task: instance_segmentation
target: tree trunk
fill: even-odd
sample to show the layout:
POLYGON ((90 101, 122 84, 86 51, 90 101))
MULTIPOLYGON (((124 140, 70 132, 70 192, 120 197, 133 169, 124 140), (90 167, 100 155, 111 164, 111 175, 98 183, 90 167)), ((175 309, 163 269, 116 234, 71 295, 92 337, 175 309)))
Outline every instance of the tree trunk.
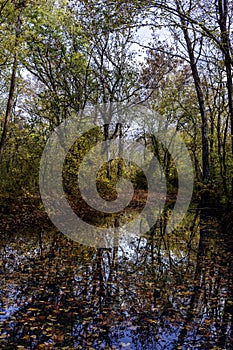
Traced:
POLYGON ((210 178, 209 156, 208 135, 208 122, 203 91, 202 90, 200 78, 196 62, 193 48, 191 40, 189 34, 188 29, 188 25, 186 21, 182 15, 182 11, 178 0, 176 0, 177 11, 180 16, 181 25, 185 40, 189 57, 192 74, 194 81, 196 91, 199 105, 199 108, 202 120, 202 153, 203 175, 203 181, 207 183, 209 182, 210 178))
POLYGON ((5 150, 6 141, 7 133, 11 116, 13 107, 15 89, 16 81, 16 76, 18 64, 18 51, 19 39, 21 31, 22 24, 21 19, 21 10, 22 8, 20 6, 19 12, 16 23, 15 36, 14 55, 12 69, 11 77, 10 82, 10 86, 8 98, 6 110, 3 127, 2 134, 0 140, 0 162, 2 162, 4 150, 5 150))
MULTIPOLYGON (((230 37, 229 31, 227 27, 228 9, 228 0, 218 0, 219 28, 220 26, 221 36, 222 50, 224 57, 224 61, 226 72, 227 83, 228 101, 228 109, 230 118, 231 132, 231 147, 232 157, 233 155, 233 90, 232 65, 232 61, 231 56, 232 52, 231 48, 230 37)), ((232 198, 233 196, 233 175, 231 179, 232 193, 232 198)))

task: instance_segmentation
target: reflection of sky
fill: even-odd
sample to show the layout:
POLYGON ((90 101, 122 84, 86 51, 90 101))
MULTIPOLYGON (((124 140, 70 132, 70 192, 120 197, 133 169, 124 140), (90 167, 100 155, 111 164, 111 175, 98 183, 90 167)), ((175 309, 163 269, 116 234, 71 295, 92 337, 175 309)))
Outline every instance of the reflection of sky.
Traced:
MULTIPOLYGON (((20 307, 18 307, 15 305, 10 305, 6 307, 7 306, 3 305, 5 307, 1 307, 0 310, 0 321, 6 320, 7 319, 11 317, 14 313, 20 309, 20 307)), ((10 297, 14 298, 14 295, 7 296, 10 298, 10 297)))
MULTIPOLYGON (((113 346, 114 344, 118 350, 119 346, 120 349, 131 350, 141 350, 139 349, 150 350, 160 349, 167 350, 172 350, 177 342, 180 328, 179 326, 172 326, 168 323, 167 323, 161 327, 167 326, 165 331, 160 327, 158 321, 158 326, 156 334, 154 332, 147 337, 144 337, 143 334, 142 327, 138 326, 130 326, 128 325, 124 326, 120 326, 112 329, 109 335, 110 340, 113 346)), ((104 349, 108 345, 105 341, 99 345, 100 349, 104 349)))
MULTIPOLYGON (((115 344, 116 349, 136 350, 173 349, 182 342, 182 350, 203 348, 207 345, 213 345, 222 331, 219 323, 223 318, 230 278, 224 274, 225 270, 222 265, 225 260, 220 259, 214 260, 207 253, 200 273, 206 277, 198 282, 201 287, 197 302, 194 304, 196 316, 190 321, 185 320, 194 286, 192 278, 188 280, 189 286, 182 285, 187 280, 182 278, 179 286, 176 280, 176 273, 170 280, 166 279, 167 286, 164 295, 154 304, 150 294, 145 294, 157 286, 151 279, 153 276, 146 269, 151 263, 145 265, 144 256, 148 257, 148 251, 146 247, 147 240, 141 236, 141 245, 138 247, 136 239, 132 232, 132 237, 125 235, 125 239, 118 251, 118 262, 119 270, 117 282, 113 282, 113 291, 118 284, 119 289, 112 304, 107 304, 106 312, 110 314, 109 319, 104 312, 104 318, 96 319, 98 315, 98 298, 95 296, 91 304, 93 274, 96 266, 96 261, 87 263, 77 256, 66 254, 71 251, 60 245, 60 255, 49 261, 48 268, 52 278, 56 277, 56 285, 63 294, 64 301, 59 300, 59 310, 65 309, 70 310, 79 303, 83 306, 80 313, 74 313, 76 319, 67 319, 75 345, 80 347, 81 337, 87 329, 95 349, 104 349, 115 344), (66 290, 72 281, 72 288, 65 298, 66 290), (180 333, 182 325, 187 331, 184 336, 180 333), (61 268, 65 263, 62 275, 58 273, 57 268, 61 268), (109 328, 101 330, 101 325, 105 326, 108 321, 109 328), (135 259, 137 248, 140 260, 135 259), (169 305, 165 304, 169 296, 169 305), (92 334, 96 334, 100 338, 95 338, 92 334), (135 265, 131 265, 131 258, 135 265), (124 309, 120 307, 124 302, 124 309), (73 297, 69 303, 69 297, 73 297)), ((51 294, 47 288, 48 279, 38 278, 38 286, 29 276, 43 276, 45 260, 37 260, 31 269, 27 269, 18 282, 17 262, 24 261, 20 251, 8 248, 6 256, 14 254, 15 260, 7 264, 7 273, 12 266, 16 273, 12 277, 16 282, 3 278, 3 296, 8 298, 8 303, 3 304, 0 310, 0 321, 8 326, 7 321, 20 339, 21 331, 26 332, 20 321, 24 317, 22 313, 28 312, 27 325, 34 327, 33 318, 30 320, 30 308, 38 307, 38 300, 44 302, 44 297, 51 298, 51 294), (28 302, 28 295, 35 294, 37 300, 28 302), (23 288, 25 283, 27 289, 23 288)), ((38 256, 36 252, 37 242, 28 236, 25 247, 25 257, 38 256)), ((179 234, 174 232, 174 246, 183 247, 183 240, 187 233, 181 230, 179 234)), ((192 241, 192 250, 191 258, 195 263, 196 256, 195 248, 199 239, 192 241)), ((46 247, 50 247, 54 241, 54 236, 49 234, 44 242, 46 247)), ((162 265, 167 262, 166 251, 161 248, 162 265)), ((220 250, 221 245, 218 240, 215 245, 220 258, 224 252, 220 250)), ((35 316, 39 315, 47 317, 47 313, 42 307, 35 316)), ((176 254, 171 243, 169 251, 174 259, 176 254)), ((110 262, 105 257, 106 273, 109 273, 108 266, 110 262)), ((210 226, 209 234, 213 235, 214 226, 210 226)), ((230 332, 231 320, 226 331, 230 332)), ((50 331, 48 331, 47 340, 53 342, 49 337, 50 331)), ((57 298, 50 300, 52 307, 54 302, 57 298)), ((208 241, 208 247, 212 248, 211 241, 208 241)), ((196 226, 196 235, 200 231, 196 226)), ((165 235, 169 241, 173 238, 165 235)), ((195 270, 195 264, 189 268, 195 270)), ((176 270, 179 274, 179 266, 177 265, 176 270)), ((39 329, 38 334, 43 336, 39 329)), ((3 335, 7 334, 5 329, 3 335)), ((47 326, 45 321, 45 330, 47 326)))

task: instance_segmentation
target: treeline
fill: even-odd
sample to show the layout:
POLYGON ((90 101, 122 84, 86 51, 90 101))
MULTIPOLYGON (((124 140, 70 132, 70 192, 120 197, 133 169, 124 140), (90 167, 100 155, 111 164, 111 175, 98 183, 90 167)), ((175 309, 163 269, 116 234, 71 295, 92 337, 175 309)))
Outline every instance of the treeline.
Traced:
MULTIPOLYGON (((165 125, 173 125, 182 133, 192 158, 195 171, 196 191, 203 191, 207 189, 217 192, 224 202, 232 200, 233 138, 232 34, 232 9, 227 0, 185 2, 180 0, 160 1, 80 1, 61 1, 0 0, 0 38, 1 42, 0 63, 0 186, 2 196, 20 196, 39 193, 38 186, 39 165, 42 152, 50 132, 64 120, 79 115, 82 110, 89 105, 104 104, 108 107, 108 117, 112 104, 119 103, 132 106, 143 103, 149 106, 165 125)), ((117 124, 113 130, 103 117, 103 139, 107 140, 113 137, 122 138, 127 131, 127 126, 117 124)), ((137 126, 137 138, 145 140, 146 144, 159 154, 157 149, 158 145, 145 128, 142 120, 137 126)), ((137 172, 137 180, 144 183, 144 178, 137 172)), ((69 180, 71 171, 68 171, 67 188, 70 188, 69 180)), ((114 118, 109 120, 114 124, 114 118)))

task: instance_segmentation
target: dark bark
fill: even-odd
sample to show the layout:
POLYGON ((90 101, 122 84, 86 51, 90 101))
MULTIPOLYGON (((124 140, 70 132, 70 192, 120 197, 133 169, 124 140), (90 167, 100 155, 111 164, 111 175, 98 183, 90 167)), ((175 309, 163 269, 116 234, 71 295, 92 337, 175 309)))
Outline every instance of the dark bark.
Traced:
POLYGON ((201 83, 194 52, 192 43, 189 35, 188 28, 188 23, 185 21, 179 1, 176 0, 177 11, 180 16, 181 25, 185 40, 189 57, 192 74, 194 81, 197 96, 199 105, 199 108, 202 120, 202 153, 203 175, 203 181, 208 183, 210 179, 209 155, 208 134, 208 120, 206 110, 204 95, 202 90, 201 83))
MULTIPOLYGON (((229 31, 227 26, 228 16, 228 0, 218 0, 218 4, 217 8, 219 17, 219 25, 221 33, 222 52, 224 56, 224 63, 226 71, 227 84, 228 100, 228 109, 230 118, 231 134, 231 145, 232 157, 233 155, 233 91, 232 64, 232 60, 231 58, 232 54, 229 31)), ((233 196, 233 176, 231 180, 232 190, 232 198, 233 196)))
POLYGON ((21 19, 22 7, 19 8, 19 13, 16 21, 15 36, 14 56, 13 60, 11 77, 10 81, 10 85, 8 98, 6 110, 3 126, 3 128, 0 140, 0 163, 2 160, 4 151, 6 144, 7 134, 13 107, 15 90, 16 82, 16 76, 18 64, 18 51, 19 39, 21 31, 22 24, 21 19))

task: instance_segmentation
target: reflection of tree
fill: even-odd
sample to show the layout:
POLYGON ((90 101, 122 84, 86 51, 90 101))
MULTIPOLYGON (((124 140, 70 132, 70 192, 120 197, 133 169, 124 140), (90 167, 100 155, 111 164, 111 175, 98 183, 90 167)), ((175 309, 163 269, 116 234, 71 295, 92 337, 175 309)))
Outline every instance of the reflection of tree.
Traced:
POLYGON ((206 220, 205 216, 201 215, 200 222, 201 227, 200 228, 200 235, 198 248, 197 255, 196 268, 194 278, 193 288, 193 292, 189 302, 189 307, 188 312, 187 312, 185 321, 183 324, 179 335, 177 347, 182 346, 190 328, 191 328, 190 325, 195 316, 197 312, 197 306, 200 295, 202 282, 201 282, 203 262, 205 255, 206 246, 207 242, 206 240, 205 227, 203 230, 203 224, 204 224, 206 220))
POLYGON ((55 347, 84 348, 82 349, 118 346, 126 337, 131 343, 132 350, 143 347, 147 349, 173 349, 180 346, 188 349, 187 343, 198 344, 204 349, 215 343, 221 348, 229 348, 232 323, 232 259, 230 254, 226 254, 212 219, 201 213, 200 239, 198 235, 199 223, 199 216, 188 216, 188 224, 174 232, 165 235, 164 224, 167 220, 161 220, 145 237, 135 238, 127 244, 122 244, 111 249, 103 249, 85 248, 69 240, 64 236, 55 233, 39 235, 39 239, 33 235, 21 238, 18 234, 19 245, 14 238, 6 244, 3 253, 5 268, 2 284, 2 311, 7 306, 6 299, 18 307, 10 317, 0 324, 0 329, 3 334, 9 334, 7 338, 9 346, 19 345, 29 348, 35 345, 39 348, 48 341, 55 347))
MULTIPOLYGON (((225 285, 227 297, 225 301, 223 309, 221 311, 221 318, 218 322, 219 330, 219 339, 217 345, 222 348, 227 348, 229 345, 230 350, 230 344, 233 344, 233 271, 233 264, 232 253, 233 247, 229 246, 227 251, 227 255, 222 263, 226 265, 225 268, 225 275, 227 279, 226 282, 226 287, 225 285)), ((223 271, 219 270, 219 283, 221 280, 223 271)), ((218 291, 216 288, 216 297, 218 291)))
POLYGON ((218 346, 221 348, 227 349, 230 343, 229 337, 232 326, 232 318, 233 310, 231 302, 232 300, 232 269, 232 259, 229 255, 225 256, 225 251, 222 247, 222 241, 220 236, 214 237, 213 234, 216 234, 212 227, 219 225, 203 210, 200 216, 200 236, 197 256, 196 267, 193 284, 193 292, 189 302, 188 311, 180 332, 177 345, 177 349, 194 340, 194 336, 198 339, 202 338, 202 348, 205 349, 209 348, 210 344, 218 346))

